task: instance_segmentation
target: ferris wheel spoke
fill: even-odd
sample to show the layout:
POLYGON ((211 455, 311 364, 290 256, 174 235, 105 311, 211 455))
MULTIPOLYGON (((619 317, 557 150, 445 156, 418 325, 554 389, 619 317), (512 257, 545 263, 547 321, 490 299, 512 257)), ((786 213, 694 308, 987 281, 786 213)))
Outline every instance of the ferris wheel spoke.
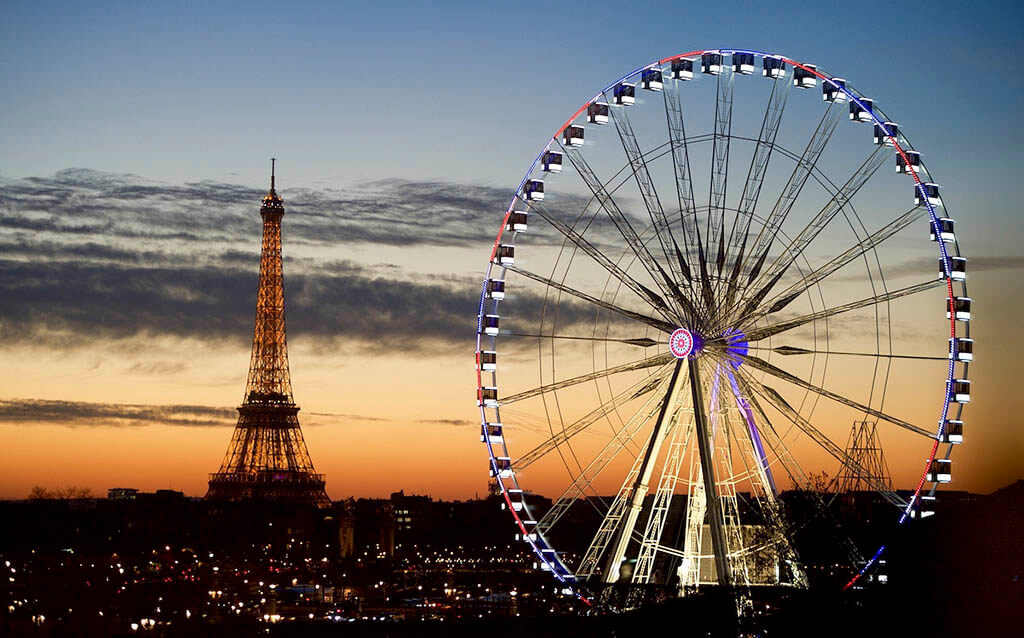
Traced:
POLYGON ((746 375, 746 386, 753 389, 753 393, 759 395, 775 407, 779 412, 819 446, 842 464, 844 468, 862 477, 880 494, 886 497, 891 502, 902 500, 884 483, 872 478, 872 473, 844 451, 841 447, 802 416, 775 390, 754 380, 750 375, 746 375))
POLYGON ((663 365, 670 362, 675 358, 669 353, 662 353, 638 361, 607 368, 601 370, 551 383, 511 395, 502 399, 501 404, 508 404, 520 401, 537 395, 562 389, 597 379, 603 378, 626 372, 642 370, 663 365))
POLYGON ((711 173, 709 188, 708 249, 709 254, 717 248, 716 271, 720 276, 724 265, 725 255, 724 221, 726 196, 733 107, 733 92, 735 76, 730 66, 723 66, 721 74, 717 78, 715 117, 711 173))
MULTIPOLYGON (((678 80, 671 80, 664 85, 664 96, 672 159, 684 241, 686 245, 686 260, 690 257, 690 244, 694 246, 697 252, 701 294, 704 304, 703 313, 707 314, 714 306, 710 280, 704 246, 697 217, 692 184, 692 179, 683 114, 678 95, 678 80)), ((687 266, 685 272, 690 272, 692 277, 692 270, 687 266)))
POLYGON ((814 350, 791 346, 781 346, 773 348, 748 347, 750 350, 773 351, 786 356, 794 355, 813 354, 851 356, 860 356, 864 357, 898 359, 943 361, 947 361, 949 357, 936 356, 914 355, 907 355, 880 353, 852 352, 825 350, 814 350))
POLYGON ((748 287, 760 270, 775 238, 778 234, 782 225, 799 196, 808 179, 814 171, 820 158, 838 123, 842 110, 835 107, 835 103, 830 102, 782 191, 764 225, 755 239, 753 248, 746 258, 747 262, 754 261, 747 283, 748 287))
POLYGON ((649 377, 639 381, 578 420, 566 426, 560 431, 524 454, 511 464, 516 471, 521 471, 576 435, 585 430, 602 418, 628 402, 645 395, 657 389, 668 375, 668 365, 657 371, 649 377))
POLYGON ((749 229, 761 191, 768 164, 772 154, 789 92, 789 82, 784 80, 774 81, 753 154, 739 205, 736 210, 726 254, 726 266, 732 257, 732 269, 727 281, 726 307, 730 306, 736 292, 748 241, 749 229))
POLYGON ((613 342, 636 346, 644 348, 650 347, 658 344, 659 342, 648 337, 628 338, 606 338, 569 335, 541 334, 532 334, 512 332, 501 332, 502 336, 507 337, 517 337, 543 339, 575 340, 595 342, 613 342))
POLYGON ((944 285, 944 281, 935 279, 918 284, 855 301, 849 303, 800 316, 787 321, 752 329, 745 333, 749 342, 753 343, 802 326, 814 321, 827 318, 857 309, 873 306, 906 296, 911 295, 944 285))
MULTIPOLYGON (((835 191, 831 199, 811 220, 801 231, 756 279, 748 282, 747 289, 757 291, 758 285, 766 281, 772 281, 779 277, 799 258, 818 235, 853 198, 878 170, 883 165, 887 155, 884 145, 878 145, 872 153, 860 166, 839 191, 835 191)), ((730 302, 729 306, 735 305, 730 302)))
POLYGON ((749 321, 765 315, 780 311, 814 285, 893 236, 923 216, 927 210, 919 204, 896 219, 808 274, 758 308, 764 298, 780 280, 784 271, 781 271, 750 299, 740 317, 749 317, 749 321))
POLYGON ((505 265, 508 270, 571 295, 599 307, 619 314, 630 319, 648 325, 664 332, 671 332, 677 327, 672 324, 662 320, 625 309, 592 296, 564 284, 513 265, 505 265))
POLYGON ((667 320, 672 320, 673 311, 661 296, 646 286, 638 282, 579 233, 557 218, 535 202, 527 202, 523 200, 529 208, 548 223, 613 276, 633 291, 636 295, 660 314, 667 320))
POLYGON ((657 384, 650 385, 649 396, 634 414, 615 433, 602 449, 574 479, 570 485, 559 497, 538 523, 537 528, 541 534, 547 534, 569 509, 576 502, 589 491, 600 500, 592 486, 593 482, 600 474, 628 445, 632 443, 638 434, 659 409, 657 401, 659 393, 654 390, 663 388, 667 375, 663 375, 657 384))
POLYGON ((686 267, 685 261, 676 258, 681 254, 653 182, 644 155, 641 151, 625 106, 613 106, 610 110, 615 127, 630 165, 634 179, 643 198, 654 232, 657 236, 664 256, 674 276, 673 280, 690 279, 685 270, 678 270, 686 267))
POLYGON ((564 154, 569 159, 601 207, 611 220, 623 239, 647 271, 665 297, 675 299, 670 290, 665 286, 671 279, 640 239, 626 216, 578 149, 572 146, 561 146, 564 154))
POLYGON ((857 410, 888 422, 920 435, 931 439, 935 438, 935 434, 906 421, 890 415, 828 390, 788 373, 756 356, 749 353, 741 356, 744 363, 748 363, 752 366, 775 377, 857 410))

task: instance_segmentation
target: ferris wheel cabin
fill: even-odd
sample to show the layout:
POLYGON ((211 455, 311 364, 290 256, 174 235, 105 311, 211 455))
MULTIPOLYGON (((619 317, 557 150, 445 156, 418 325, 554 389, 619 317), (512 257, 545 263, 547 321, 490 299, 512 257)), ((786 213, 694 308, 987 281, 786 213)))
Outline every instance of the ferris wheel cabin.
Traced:
POLYGON ((942 201, 939 192, 939 185, 934 183, 928 183, 916 184, 914 189, 915 193, 915 204, 920 205, 922 202, 922 192, 928 203, 934 206, 942 206, 942 201))
POLYGON ((512 477, 513 473, 511 465, 511 459, 508 457, 496 457, 493 463, 489 463, 489 473, 491 477, 510 478, 512 477))
POLYGON ((805 89, 815 87, 817 84, 817 76, 812 73, 812 70, 816 70, 816 66, 807 64, 809 65, 803 65, 807 68, 797 67, 794 68, 793 85, 799 88, 805 89))
POLYGON ((514 211, 509 216, 506 226, 506 231, 519 232, 526 232, 528 228, 528 213, 524 211, 514 211))
POLYGON ((544 197, 544 182, 541 180, 535 180, 531 179, 526 182, 524 189, 525 199, 529 201, 543 201, 544 197))
POLYGON ((658 68, 644 69, 641 74, 641 86, 646 90, 655 91, 659 91, 663 90, 663 76, 662 71, 658 68))
POLYGON ((934 459, 931 464, 928 470, 926 480, 930 482, 945 483, 951 482, 951 459, 934 459))
POLYGON ((588 122, 599 125, 606 124, 609 120, 609 105, 605 102, 593 102, 588 105, 588 122))
POLYGON ((568 146, 575 147, 579 147, 583 145, 584 141, 584 126, 572 125, 565 128, 563 135, 563 143, 568 146))
POLYGON ((625 106, 629 106, 635 104, 635 85, 630 83, 620 83, 613 88, 613 100, 616 105, 625 106))
POLYGON ((911 169, 916 172, 921 171, 921 156, 919 152, 913 151, 905 151, 906 161, 901 153, 896 153, 896 169, 897 173, 911 174, 911 169))
POLYGON ((732 58, 734 72, 744 75, 751 75, 754 71, 754 55, 751 53, 733 53, 732 58))
POLYGON ((950 393, 950 401, 956 403, 970 403, 970 387, 971 381, 968 379, 954 379, 952 386, 952 390, 950 393))
POLYGON ((495 256, 495 263, 501 265, 514 264, 515 248, 513 245, 501 244, 498 251, 495 256))
POLYGON ((785 77, 786 71, 786 66, 784 61, 780 58, 768 56, 763 57, 763 65, 762 76, 773 79, 777 79, 785 77))
POLYGON ((505 298, 505 281, 498 279, 489 279, 487 286, 487 298, 498 300, 501 300, 505 298))
POLYGON ((494 408, 498 407, 497 392, 497 386, 482 386, 480 393, 479 405, 485 407, 494 408))
POLYGON ((680 80, 691 80, 693 77, 693 59, 678 59, 671 62, 671 75, 673 79, 680 80))
MULTIPOLYGON (((955 297, 953 301, 953 311, 955 314, 955 319, 959 321, 966 322, 970 321, 971 317, 971 298, 967 297, 955 297)), ((950 302, 947 296, 945 303, 946 318, 950 320, 950 302)))
POLYGON ((963 441, 963 420, 947 419, 943 429, 942 442, 953 444, 961 444, 963 441))
POLYGON ((876 145, 895 146, 894 141, 897 136, 899 131, 897 123, 888 121, 881 125, 876 124, 874 127, 874 142, 876 145), (889 135, 886 134, 886 128, 889 132, 889 135))
POLYGON ((499 444, 503 443, 503 439, 502 424, 499 422, 492 423, 488 422, 482 426, 481 438, 481 442, 489 442, 492 444, 499 444))
MULTIPOLYGON (((948 218, 939 218, 935 223, 929 222, 930 232, 930 241, 938 241, 938 239, 946 243, 950 243, 955 241, 954 225, 955 220, 948 218), (938 230, 938 234, 936 234, 936 227, 938 230)), ((918 200, 917 205, 921 204, 918 200)))
POLYGON ((873 100, 866 98, 860 98, 859 102, 855 100, 851 101, 849 107, 849 116, 851 121, 858 122, 869 122, 873 121, 872 110, 873 112, 873 100))
POLYGON ((974 340, 969 338, 950 338, 950 343, 949 358, 964 362, 969 362, 973 360, 973 346, 974 340))
MULTIPOLYGON (((966 277, 966 273, 967 259, 962 257, 949 256, 949 262, 950 278, 954 281, 965 281, 966 277)), ((942 257, 938 257, 939 275, 939 279, 942 280, 946 278, 945 261, 942 257)))
POLYGON ((542 161, 542 168, 543 172, 558 173, 562 172, 563 158, 563 154, 555 151, 546 151, 543 156, 542 161))
POLYGON ((480 352, 480 370, 486 372, 492 372, 496 371, 496 366, 497 352, 488 350, 480 352))
POLYGON ((723 56, 719 53, 706 53, 702 55, 702 73, 710 75, 719 75, 722 71, 723 56))
POLYGON ((843 89, 847 88, 845 79, 839 78, 833 78, 830 80, 823 81, 822 86, 823 91, 822 96, 823 101, 837 103, 844 103, 847 99, 846 94, 843 89))
POLYGON ((483 329, 484 334, 492 336, 499 334, 499 315, 493 314, 488 314, 484 316, 483 329))
POLYGON ((917 499, 919 499, 912 513, 913 518, 927 518, 935 514, 934 507, 935 507, 936 497, 922 492, 917 499))

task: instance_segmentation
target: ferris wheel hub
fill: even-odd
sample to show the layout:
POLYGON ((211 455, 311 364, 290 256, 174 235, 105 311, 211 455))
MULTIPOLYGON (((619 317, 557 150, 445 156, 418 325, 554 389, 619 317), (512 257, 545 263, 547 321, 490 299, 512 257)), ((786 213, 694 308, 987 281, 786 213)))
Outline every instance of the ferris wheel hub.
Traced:
POLYGON ((697 354, 704 342, 699 335, 685 328, 678 328, 669 336, 669 350, 674 357, 681 359, 697 354))

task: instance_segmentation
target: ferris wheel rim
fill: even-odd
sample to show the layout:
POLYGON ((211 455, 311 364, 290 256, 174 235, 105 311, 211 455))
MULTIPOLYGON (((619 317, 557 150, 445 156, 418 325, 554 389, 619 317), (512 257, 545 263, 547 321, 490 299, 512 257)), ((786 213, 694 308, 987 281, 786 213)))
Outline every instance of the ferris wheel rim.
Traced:
MULTIPOLYGON (((697 50, 666 57, 637 68, 610 84, 584 103, 556 132, 540 151, 521 181, 506 210, 494 242, 486 270, 478 309, 477 344, 477 391, 484 437, 493 470, 506 504, 523 536, 539 559, 562 582, 571 586, 577 579, 568 571, 551 548, 531 537, 509 498, 509 490, 499 475, 497 459, 508 457, 507 442, 503 439, 501 444, 506 457, 496 456, 494 447, 486 432, 488 421, 482 397, 484 387, 480 359, 482 351, 484 310, 496 256, 507 224, 524 186, 536 169, 541 159, 561 134, 595 101, 618 84, 636 76, 646 70, 661 67, 670 61, 713 53, 724 55, 749 54, 763 58, 775 58, 811 74, 845 94, 847 99, 859 105, 870 117, 872 122, 885 133, 888 143, 903 160, 929 217, 930 224, 938 234, 939 217, 924 188, 924 184, 917 170, 906 154, 913 148, 901 130, 906 149, 889 127, 883 111, 874 105, 866 109, 862 97, 845 84, 837 84, 832 77, 816 67, 785 56, 748 49, 698 49, 697 50)), ((947 387, 932 448, 915 490, 899 520, 900 525, 907 519, 915 503, 920 500, 923 487, 942 440, 943 430, 949 417, 956 359, 951 357, 947 373, 947 387)), ((941 238, 938 242, 949 302, 950 338, 955 341, 957 337, 957 320, 953 302, 957 298, 953 290, 953 278, 951 274, 951 253, 941 238)), ((865 573, 884 550, 884 545, 846 586, 850 587, 865 573)), ((955 257, 960 255, 958 238, 951 241, 955 257)), ((965 298, 967 294, 966 281, 958 280, 965 298)), ((964 324, 964 335, 970 336, 969 322, 964 324)), ((574 589, 575 593, 587 604, 591 601, 574 589)), ((514 473, 511 478, 516 490, 520 489, 514 473)), ((957 403, 957 417, 962 413, 963 403, 957 403)), ((964 378, 968 375, 968 363, 964 362, 964 378)), ((499 267, 502 273, 506 272, 506 267, 499 267)), ((494 307, 499 306, 499 300, 495 300, 494 307)))

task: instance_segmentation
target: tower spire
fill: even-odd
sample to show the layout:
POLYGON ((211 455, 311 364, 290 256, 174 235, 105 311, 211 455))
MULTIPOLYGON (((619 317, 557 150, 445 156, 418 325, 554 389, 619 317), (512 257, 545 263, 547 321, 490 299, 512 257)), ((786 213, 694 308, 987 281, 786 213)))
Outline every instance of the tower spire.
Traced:
POLYGON ((281 223, 284 213, 283 201, 275 192, 276 160, 272 158, 271 190, 263 199, 260 211, 263 225, 259 279, 250 367, 242 405, 238 408, 239 418, 228 450, 219 471, 211 475, 207 498, 222 500, 276 500, 310 503, 320 506, 328 505, 324 476, 315 472, 297 417, 299 409, 293 399, 287 352, 282 258, 281 223))

